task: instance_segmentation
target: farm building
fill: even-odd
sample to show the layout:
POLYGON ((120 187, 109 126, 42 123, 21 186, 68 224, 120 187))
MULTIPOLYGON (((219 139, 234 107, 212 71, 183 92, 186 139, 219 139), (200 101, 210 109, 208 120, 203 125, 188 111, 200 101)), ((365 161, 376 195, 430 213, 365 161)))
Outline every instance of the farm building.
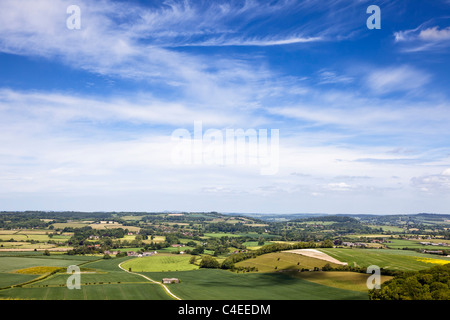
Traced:
POLYGON ((105 252, 104 250, 104 254, 112 255, 116 255, 121 251, 110 251, 106 250, 105 252))
POLYGON ((425 250, 421 251, 424 253, 435 254, 442 255, 443 253, 443 251, 441 250, 434 250, 436 251, 430 250, 425 250))
POLYGON ((162 281, 162 283, 166 284, 179 283, 179 279, 175 278, 163 278, 162 281))
POLYGON ((153 251, 155 252, 143 252, 142 255, 144 257, 151 256, 158 253, 156 252, 158 251, 153 251))

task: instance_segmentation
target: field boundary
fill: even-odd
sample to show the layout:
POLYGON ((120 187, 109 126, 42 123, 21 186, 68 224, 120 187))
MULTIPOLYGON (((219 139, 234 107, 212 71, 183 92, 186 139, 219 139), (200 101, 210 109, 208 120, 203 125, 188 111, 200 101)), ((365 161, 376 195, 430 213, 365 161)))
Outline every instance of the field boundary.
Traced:
POLYGON ((163 284, 152 279, 144 275, 134 272, 127 270, 120 265, 126 261, 123 261, 118 265, 120 269, 131 274, 134 274, 143 277, 149 281, 153 283, 157 284, 163 287, 167 294, 168 294, 172 297, 177 300, 183 300, 177 296, 170 291, 168 287, 163 284))

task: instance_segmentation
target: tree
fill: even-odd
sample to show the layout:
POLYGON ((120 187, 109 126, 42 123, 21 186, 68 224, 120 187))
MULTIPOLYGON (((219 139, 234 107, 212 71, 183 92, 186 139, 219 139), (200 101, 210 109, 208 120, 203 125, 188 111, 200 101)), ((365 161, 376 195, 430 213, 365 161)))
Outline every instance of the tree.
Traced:
POLYGON ((327 239, 328 240, 323 241, 323 243, 321 245, 322 248, 333 248, 333 243, 332 241, 327 239))
POLYGON ((381 289, 374 289, 369 291, 369 298, 372 300, 450 300, 450 263, 442 266, 437 266, 427 269, 414 272, 406 272, 395 276, 393 279, 386 282, 381 285, 381 289))
POLYGON ((259 237, 258 240, 258 245, 260 246, 264 245, 265 241, 263 237, 259 237))
POLYGON ((219 262, 214 258, 208 255, 204 255, 206 256, 203 256, 201 261, 200 264, 200 268, 219 268, 220 266, 219 262))
POLYGON ((331 265, 329 264, 331 263, 327 263, 322 267, 322 271, 329 271, 333 269, 331 265))
POLYGON ((192 250, 191 254, 194 255, 199 255, 203 253, 204 252, 204 248, 201 246, 197 246, 192 250))

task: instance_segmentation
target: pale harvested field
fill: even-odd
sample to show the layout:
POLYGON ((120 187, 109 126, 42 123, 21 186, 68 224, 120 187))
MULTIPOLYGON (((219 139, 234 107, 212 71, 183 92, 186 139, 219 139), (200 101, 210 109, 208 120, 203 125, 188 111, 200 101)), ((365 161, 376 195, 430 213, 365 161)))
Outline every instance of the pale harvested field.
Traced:
POLYGON ((342 262, 324 253, 314 249, 297 249, 293 250, 284 251, 282 252, 286 252, 298 254, 306 256, 323 260, 333 263, 341 265, 347 265, 347 263, 342 262))

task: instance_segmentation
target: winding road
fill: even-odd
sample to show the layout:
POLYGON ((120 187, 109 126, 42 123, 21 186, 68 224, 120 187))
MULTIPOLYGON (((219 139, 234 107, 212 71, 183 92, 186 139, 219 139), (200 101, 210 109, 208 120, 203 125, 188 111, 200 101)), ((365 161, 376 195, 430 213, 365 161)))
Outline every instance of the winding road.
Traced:
POLYGON ((170 291, 168 287, 163 284, 152 279, 144 275, 127 270, 121 266, 121 265, 123 262, 118 265, 120 269, 124 270, 126 272, 140 276, 151 282, 162 286, 167 293, 172 297, 177 300, 183 300, 177 296, 170 291))

